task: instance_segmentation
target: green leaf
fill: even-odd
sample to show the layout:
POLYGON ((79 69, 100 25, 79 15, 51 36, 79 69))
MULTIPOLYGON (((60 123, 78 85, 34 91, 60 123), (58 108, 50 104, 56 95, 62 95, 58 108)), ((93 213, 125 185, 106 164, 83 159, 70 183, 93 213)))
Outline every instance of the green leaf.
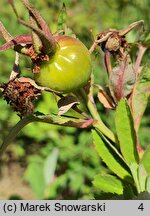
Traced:
POLYGON ((140 125, 141 121, 141 120, 147 105, 150 94, 150 68, 146 67, 141 71, 141 72, 135 85, 132 96, 132 109, 133 117, 135 125, 135 128, 137 132, 140 125))
POLYGON ((98 188, 102 191, 109 193, 113 193, 121 195, 122 193, 123 195, 123 185, 121 181, 121 179, 120 181, 117 177, 110 175, 102 175, 98 174, 100 175, 96 175, 93 181, 93 185, 98 188))
POLYGON ((94 141, 96 148, 97 151, 99 155, 106 164, 111 171, 112 171, 118 176, 123 179, 129 179, 131 178, 130 174, 125 167, 125 165, 114 150, 110 148, 110 146, 103 140, 102 139, 97 132, 93 130, 92 133, 94 141))
MULTIPOLYGON (((148 176, 146 182, 146 191, 150 193, 150 176, 148 176)), ((150 196, 150 195, 149 194, 149 196, 150 196)))
POLYGON ((144 164, 140 164, 138 170, 138 175, 140 187, 141 192, 145 191, 146 189, 146 183, 147 175, 148 175, 143 165, 144 164))
POLYGON ((143 164, 145 169, 149 176, 150 174, 150 145, 149 145, 146 150, 142 158, 140 163, 143 164))
POLYGON ((67 13, 65 4, 64 2, 58 18, 57 25, 57 30, 59 34, 59 35, 63 35, 70 36, 76 38, 76 36, 72 30, 73 29, 71 29, 66 25, 67 17, 67 13))
POLYGON ((138 168, 139 168, 138 164, 133 162, 134 163, 130 163, 130 169, 132 173, 134 180, 138 193, 142 192, 141 191, 139 180, 138 175, 138 168))
POLYGON ((67 17, 66 8, 65 4, 63 2, 63 5, 58 18, 57 30, 60 31, 61 30, 65 30, 66 18, 67 17))
POLYGON ((26 181, 28 181, 31 186, 31 187, 33 191, 36 195, 38 199, 43 199, 44 196, 45 184, 44 176, 43 171, 43 162, 39 156, 32 156, 32 161, 30 161, 25 173, 25 177, 24 175, 26 181))
POLYGON ((120 145, 120 148, 123 156, 128 165, 133 162, 138 163, 139 159, 136 146, 136 135, 134 127, 133 122, 132 116, 128 105, 126 100, 124 99, 122 99, 118 104, 116 111, 115 123, 116 127, 117 134, 120 145))
POLYGON ((55 171, 57 163, 58 155, 59 152, 57 148, 54 148, 52 152, 49 154, 44 163, 44 177, 46 185, 50 184, 54 176, 55 171))

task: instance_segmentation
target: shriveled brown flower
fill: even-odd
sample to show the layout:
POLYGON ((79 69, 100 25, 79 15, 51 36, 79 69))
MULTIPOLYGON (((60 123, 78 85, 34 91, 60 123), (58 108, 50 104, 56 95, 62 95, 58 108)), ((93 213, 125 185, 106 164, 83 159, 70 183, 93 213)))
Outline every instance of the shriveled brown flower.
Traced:
POLYGON ((2 85, 1 88, 3 88, 3 92, 2 93, 4 98, 7 102, 13 109, 13 110, 17 112, 22 116, 29 115, 27 114, 33 113, 34 109, 33 100, 37 99, 40 94, 40 90, 36 88, 29 82, 20 82, 18 78, 14 78, 16 79, 11 80, 7 83, 2 85))

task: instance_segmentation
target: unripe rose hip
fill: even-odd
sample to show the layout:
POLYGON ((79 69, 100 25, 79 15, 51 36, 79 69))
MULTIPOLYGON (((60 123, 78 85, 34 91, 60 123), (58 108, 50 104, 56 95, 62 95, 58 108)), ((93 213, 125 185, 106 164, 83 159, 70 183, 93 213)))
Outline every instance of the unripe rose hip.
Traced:
POLYGON ((51 88, 53 90, 65 93, 73 91, 85 85, 89 79, 92 68, 91 64, 91 60, 89 52, 85 45, 79 40, 78 39, 66 36, 56 36, 55 39, 57 41, 58 45, 56 52, 52 58, 47 62, 43 62, 40 67, 40 72, 36 74, 35 75, 35 80, 39 85, 51 88))

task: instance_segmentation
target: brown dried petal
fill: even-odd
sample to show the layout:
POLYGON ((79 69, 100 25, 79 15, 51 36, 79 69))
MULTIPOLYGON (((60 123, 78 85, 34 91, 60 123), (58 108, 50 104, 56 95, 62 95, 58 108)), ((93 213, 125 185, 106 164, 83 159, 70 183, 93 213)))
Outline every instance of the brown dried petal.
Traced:
POLYGON ((17 79, 11 80, 6 84, 2 85, 3 91, 2 93, 5 100, 6 100, 8 104, 10 104, 14 111, 18 112, 21 116, 27 115, 28 114, 33 113, 34 109, 34 107, 32 101, 38 97, 40 93, 40 90, 37 89, 28 82, 20 82, 19 79, 15 78, 17 79))
POLYGON ((58 106, 59 110, 58 115, 62 115, 68 111, 73 107, 76 105, 80 104, 79 103, 75 97, 68 95, 69 96, 62 97, 58 102, 58 106))
POLYGON ((99 89, 98 96, 99 101, 102 103, 105 108, 110 109, 114 109, 115 107, 115 105, 110 96, 106 93, 104 89, 100 87, 99 89))

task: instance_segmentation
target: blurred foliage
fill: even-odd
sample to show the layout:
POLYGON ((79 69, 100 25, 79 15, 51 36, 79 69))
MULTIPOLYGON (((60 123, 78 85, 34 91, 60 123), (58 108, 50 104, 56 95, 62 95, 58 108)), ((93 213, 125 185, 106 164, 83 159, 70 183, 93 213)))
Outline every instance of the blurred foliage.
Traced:
MULTIPOLYGON (((8 150, 18 161, 24 161, 25 170, 23 179, 28 182, 36 196, 37 199, 90 199, 94 197, 95 190, 91 184, 94 176, 101 170, 106 174, 107 171, 100 160, 93 146, 90 131, 81 130, 72 128, 67 128, 39 123, 32 123, 24 128, 20 134, 8 150)), ((97 0, 64 0, 67 10, 67 24, 80 39, 89 48, 93 41, 96 34, 109 28, 114 28, 121 29, 133 22, 142 19, 145 21, 145 29, 150 30, 150 15, 149 11, 150 5, 150 0, 136 0, 132 1, 126 0, 107 0, 103 1, 97 0)), ((53 32, 57 31, 57 21, 62 5, 62 1, 50 0, 37 1, 31 0, 31 1, 41 13, 49 25, 53 32)), ((18 24, 17 20, 10 6, 3 0, 0 3, 0 19, 8 31, 14 36, 28 32, 29 30, 18 24)), ((2 95, 0 93, 0 144, 10 129, 10 128, 20 119, 2 99, 2 95)), ((15 56, 13 51, 9 50, 0 54, 0 84, 8 81, 11 69, 12 69, 15 56)), ((93 56, 93 68, 95 76, 95 82, 106 85, 107 79, 102 56, 102 53, 99 49, 93 56)), ((44 93, 36 103, 36 110, 40 111, 44 113, 57 112, 55 98, 51 94, 44 93)), ((144 116, 140 130, 140 141, 143 147, 150 144, 150 138, 148 128, 150 125, 149 104, 144 116)), ((105 123, 113 130, 114 126, 114 115, 113 111, 106 111, 97 100, 98 109, 105 123)), ((20 63, 23 75, 33 76, 30 69, 30 60, 22 56, 20 63)), ((23 19, 27 20, 28 14, 19 0, 16 0, 15 3, 19 13, 23 19)), ((127 35, 129 42, 137 40, 141 30, 138 28, 127 35)), ((143 60, 144 64, 149 63, 150 53, 148 50, 143 60)), ((0 37, 0 45, 5 42, 0 37)))

